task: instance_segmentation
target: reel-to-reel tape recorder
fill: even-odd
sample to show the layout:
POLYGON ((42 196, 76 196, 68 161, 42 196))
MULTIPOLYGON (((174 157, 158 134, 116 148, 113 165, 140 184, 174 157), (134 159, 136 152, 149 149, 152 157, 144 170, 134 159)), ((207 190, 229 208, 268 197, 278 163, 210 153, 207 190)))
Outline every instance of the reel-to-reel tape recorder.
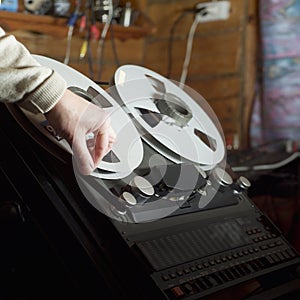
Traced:
MULTIPOLYGON (((60 62, 41 56, 34 56, 43 65, 48 66, 62 74, 66 80, 69 89, 86 99, 103 108, 110 118, 112 126, 116 134, 116 142, 110 152, 104 158, 99 165, 89 177, 82 176, 74 169, 79 184, 87 199, 100 211, 111 217, 134 223, 159 219, 175 213, 181 207, 191 206, 188 202, 189 198, 197 199, 187 211, 206 207, 214 197, 220 185, 231 185, 229 175, 224 171, 225 165, 225 148, 221 127, 213 111, 201 96, 187 87, 184 91, 179 85, 150 70, 143 67, 132 65, 124 65, 116 71, 113 79, 114 85, 105 90, 80 73, 60 62)), ((38 128, 57 144, 72 154, 72 150, 66 141, 56 136, 54 130, 43 116, 32 114, 24 110, 25 114, 34 124, 38 128)))
MULTIPOLYGON (((127 65, 121 66, 115 73, 111 87, 105 90, 77 71, 55 60, 41 56, 34 56, 39 63, 54 69, 65 78, 70 90, 104 109, 109 116, 116 135, 116 142, 91 175, 83 176, 73 167, 77 183, 84 197, 94 210, 88 210, 94 238, 99 241, 107 229, 97 226, 97 220, 104 214, 109 217, 109 223, 119 234, 99 247, 87 243, 84 248, 93 248, 88 252, 94 262, 98 251, 116 265, 109 270, 119 280, 113 289, 121 295, 126 288, 126 294, 112 299, 198 299, 239 283, 273 273, 282 278, 288 278, 290 270, 299 264, 300 260, 298 255, 270 220, 253 205, 246 193, 251 183, 242 176, 235 182, 226 170, 226 152, 221 127, 213 111, 201 96, 187 87, 183 88, 155 72, 141 66, 127 65)), ((57 135, 43 115, 35 114, 22 110, 28 120, 64 153, 72 154, 72 149, 66 141, 57 135)), ((81 233, 77 236, 84 245, 90 234, 81 233)), ((81 210, 75 219, 81 219, 84 214, 81 210)), ((45 149, 50 150, 49 144, 42 142, 45 149)), ((53 155, 59 158, 59 152, 51 151, 53 155)), ((77 203, 72 210, 79 210, 77 203)))

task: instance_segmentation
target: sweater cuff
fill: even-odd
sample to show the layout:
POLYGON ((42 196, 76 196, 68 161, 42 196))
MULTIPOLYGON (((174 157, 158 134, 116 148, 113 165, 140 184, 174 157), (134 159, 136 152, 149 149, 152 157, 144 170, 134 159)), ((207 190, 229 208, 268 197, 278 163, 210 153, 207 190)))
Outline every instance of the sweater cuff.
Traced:
POLYGON ((51 110, 62 97, 67 87, 66 81, 54 70, 49 78, 43 82, 43 84, 37 88, 34 92, 30 93, 23 101, 20 101, 19 105, 24 108, 34 113, 46 113, 51 110))

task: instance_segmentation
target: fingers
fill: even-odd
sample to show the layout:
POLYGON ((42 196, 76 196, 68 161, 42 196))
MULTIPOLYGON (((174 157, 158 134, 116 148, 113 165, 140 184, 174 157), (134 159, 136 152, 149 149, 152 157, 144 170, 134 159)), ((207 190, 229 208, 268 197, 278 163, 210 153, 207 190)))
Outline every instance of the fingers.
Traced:
POLYGON ((109 136, 108 132, 98 132, 98 133, 95 140, 94 152, 94 156, 93 159, 96 166, 100 161, 109 151, 109 136))
POLYGON ((72 147, 73 153, 73 158, 76 168, 84 175, 90 175, 99 163, 102 158, 110 151, 115 140, 115 136, 110 124, 110 119, 106 112, 101 108, 92 103, 91 103, 67 90, 58 103, 50 111, 46 116, 48 120, 54 127, 69 143, 72 147))
POLYGON ((98 166, 100 162, 106 154, 110 152, 115 141, 116 137, 114 132, 110 125, 103 125, 96 133, 85 135, 83 130, 81 133, 77 133, 73 141, 73 147, 74 157, 78 170, 84 175, 90 175, 93 170, 98 166))
POLYGON ((82 175, 90 175, 91 173, 95 168, 93 157, 94 142, 94 138, 90 138, 86 139, 86 136, 84 131, 79 131, 78 129, 74 137, 72 146, 73 154, 73 161, 75 165, 75 166, 82 175))
POLYGON ((99 131, 97 135, 95 140, 94 151, 94 155, 93 159, 96 167, 107 153, 108 154, 111 151, 113 143, 115 142, 115 134, 112 128, 110 127, 103 131, 99 131))

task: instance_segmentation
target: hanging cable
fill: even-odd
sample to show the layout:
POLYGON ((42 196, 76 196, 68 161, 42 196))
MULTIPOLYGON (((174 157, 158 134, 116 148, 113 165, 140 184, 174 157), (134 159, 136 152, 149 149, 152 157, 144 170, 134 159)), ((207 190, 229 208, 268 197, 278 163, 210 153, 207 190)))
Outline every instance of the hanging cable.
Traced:
POLYGON ((102 67, 103 50, 104 48, 105 39, 107 35, 111 22, 113 18, 113 4, 112 0, 108 0, 109 4, 108 5, 108 13, 107 18, 98 43, 97 49, 97 53, 98 73, 98 81, 100 82, 102 67))
POLYGON ((92 52, 90 44, 90 40, 88 43, 87 54, 88 61, 89 71, 89 75, 91 80, 94 80, 94 76, 93 61, 92 52))
POLYGON ((169 78, 171 77, 172 67, 172 53, 174 37, 175 30, 177 26, 179 23, 188 12, 189 11, 183 11, 175 20, 172 25, 169 36, 168 47, 168 63, 166 77, 169 78))
POLYGON ((114 29, 112 25, 111 30, 111 41, 114 57, 116 66, 119 67, 120 65, 120 63, 116 47, 115 40, 114 29))
POLYGON ((89 31, 87 30, 89 21, 88 7, 86 3, 86 7, 84 13, 81 17, 79 28, 79 32, 82 33, 85 31, 86 31, 85 36, 85 38, 80 49, 80 51, 79 58, 82 59, 85 57, 87 50, 87 46, 89 39, 89 31))
POLYGON ((90 44, 91 34, 90 30, 86 30, 85 40, 84 41, 81 47, 80 52, 80 59, 82 59, 86 56, 87 56, 89 71, 89 76, 91 80, 94 80, 94 72, 93 68, 91 47, 90 44))
POLYGON ((67 43, 65 56, 64 60, 64 64, 68 64, 69 63, 71 47, 73 32, 74 26, 72 25, 73 26, 69 26, 67 37, 67 43))
POLYGON ((74 28, 74 27, 79 16, 80 10, 81 1, 79 0, 77 0, 75 3, 75 9, 68 21, 68 28, 69 26, 67 37, 67 43, 65 56, 64 61, 65 65, 69 63, 71 48, 72 39, 74 28))
POLYGON ((195 32, 197 28, 198 22, 197 18, 195 18, 190 28, 187 42, 185 58, 184 61, 181 75, 180 80, 180 88, 184 88, 183 87, 185 83, 188 71, 189 64, 190 62, 193 44, 194 36, 195 32))
POLYGON ((100 31, 98 28, 95 15, 95 11, 94 0, 85 0, 87 1, 87 5, 89 9, 90 13, 90 26, 88 30, 88 34, 87 51, 87 56, 89 71, 89 75, 92 80, 94 80, 94 76, 95 76, 94 72, 93 57, 91 47, 91 40, 94 41, 98 40, 100 36, 100 31))
POLYGON ((89 2, 90 12, 91 12, 90 16, 91 22, 90 31, 90 35, 92 40, 98 40, 100 36, 100 32, 98 28, 96 23, 95 10, 94 0, 85 0, 89 2))

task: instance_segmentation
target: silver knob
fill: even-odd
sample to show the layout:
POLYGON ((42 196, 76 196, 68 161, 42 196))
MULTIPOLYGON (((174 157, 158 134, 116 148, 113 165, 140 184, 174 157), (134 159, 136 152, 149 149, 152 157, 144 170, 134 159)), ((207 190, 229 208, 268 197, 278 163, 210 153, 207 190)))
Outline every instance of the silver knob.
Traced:
POLYGON ((122 199, 125 200, 126 204, 131 205, 129 206, 133 206, 137 204, 137 201, 133 194, 132 194, 129 192, 123 192, 121 196, 122 199))
POLYGON ((233 180, 231 176, 224 170, 218 167, 213 170, 213 176, 216 181, 221 185, 226 187, 227 186, 231 185, 233 182, 233 180))
POLYGON ((251 187, 251 183, 246 177, 242 176, 241 176, 237 179, 237 183, 239 187, 243 190, 246 190, 251 187))
POLYGON ((147 180, 144 178, 140 176, 135 176, 132 180, 130 185, 131 185, 135 195, 135 193, 138 193, 140 196, 145 197, 149 197, 153 196, 155 192, 153 187, 151 183, 147 180))

